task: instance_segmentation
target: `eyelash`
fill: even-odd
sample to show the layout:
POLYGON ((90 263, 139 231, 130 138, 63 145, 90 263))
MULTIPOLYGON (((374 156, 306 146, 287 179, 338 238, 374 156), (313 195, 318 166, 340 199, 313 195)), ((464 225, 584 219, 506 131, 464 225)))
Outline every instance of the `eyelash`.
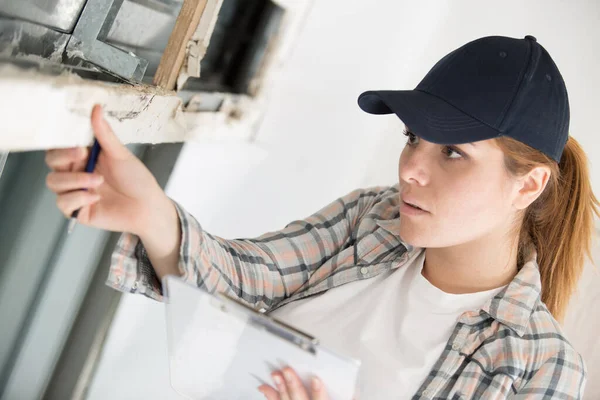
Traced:
MULTIPOLYGON (((448 160, 453 161, 459 160, 465 157, 463 153, 459 151, 456 147, 447 145, 442 147, 445 149, 441 152, 446 155, 448 160), (448 156, 448 153, 455 153, 459 155, 460 157, 453 158, 448 156)), ((416 143, 411 143, 411 139, 415 138, 419 138, 415 134, 405 129, 403 133, 407 138, 407 145, 412 147, 416 146, 416 143)))

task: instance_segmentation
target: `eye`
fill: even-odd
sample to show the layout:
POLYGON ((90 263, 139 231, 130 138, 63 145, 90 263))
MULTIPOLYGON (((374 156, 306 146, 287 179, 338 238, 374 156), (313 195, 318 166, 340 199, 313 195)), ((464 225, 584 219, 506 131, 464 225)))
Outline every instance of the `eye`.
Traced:
MULTIPOLYGON (((448 145, 444 145, 442 148, 442 153, 445 155, 446 159, 453 160, 457 160, 465 158, 465 155, 457 148, 453 146, 448 145)), ((413 147, 419 145, 420 138, 412 132, 406 129, 402 132, 407 138, 407 145, 413 147)))
POLYGON ((407 144, 410 146, 414 146, 419 143, 419 138, 413 133, 407 130, 404 130, 403 134, 407 137, 407 144))
POLYGON ((443 155, 444 153, 448 159, 459 159, 463 158, 463 157, 462 153, 452 146, 444 146, 442 151, 443 155))

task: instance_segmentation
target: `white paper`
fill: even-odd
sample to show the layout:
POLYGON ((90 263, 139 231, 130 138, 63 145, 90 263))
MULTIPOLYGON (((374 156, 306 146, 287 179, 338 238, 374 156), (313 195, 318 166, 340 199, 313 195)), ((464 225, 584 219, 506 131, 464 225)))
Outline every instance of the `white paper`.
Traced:
POLYGON ((315 375, 323 381, 331 400, 349 400, 353 398, 360 362, 343 356, 321 346, 317 346, 316 354, 303 350, 296 345, 266 330, 262 326, 249 323, 252 311, 234 312, 223 312, 218 306, 223 301, 203 290, 190 286, 174 276, 167 276, 164 284, 167 289, 167 319, 170 361, 171 383, 174 389, 188 398, 202 400, 240 400, 265 399, 256 387, 264 383, 275 387, 269 374, 288 365, 295 370, 307 386, 311 377, 315 375))

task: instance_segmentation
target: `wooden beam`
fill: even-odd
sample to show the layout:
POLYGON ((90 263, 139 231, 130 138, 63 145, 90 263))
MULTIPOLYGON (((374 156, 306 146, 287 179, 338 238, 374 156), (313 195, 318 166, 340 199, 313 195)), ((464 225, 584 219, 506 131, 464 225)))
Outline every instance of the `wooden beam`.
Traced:
POLYGON ((183 4, 170 37, 166 48, 162 56, 156 73, 154 77, 154 84, 159 87, 170 90, 174 89, 176 84, 177 78, 183 65, 187 46, 189 41, 196 30, 207 4, 207 0, 184 0, 183 4))
POLYGON ((196 29, 189 41, 187 56, 187 67, 185 72, 191 77, 200 77, 200 63, 204 56, 208 48, 212 34, 216 24, 223 0, 208 0, 204 12, 196 29))

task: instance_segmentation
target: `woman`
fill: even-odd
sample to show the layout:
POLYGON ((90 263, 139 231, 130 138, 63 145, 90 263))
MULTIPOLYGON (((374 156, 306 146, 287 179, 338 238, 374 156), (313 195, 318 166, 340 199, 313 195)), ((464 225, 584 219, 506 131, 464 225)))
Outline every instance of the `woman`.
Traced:
MULTIPOLYGON (((108 281, 113 288, 161 299, 160 277, 172 273, 209 290, 225 291, 320 338, 322 342, 363 361, 357 396, 364 399, 411 398, 550 398, 581 399, 585 383, 585 363, 563 335, 559 324, 583 267, 585 252, 589 253, 594 214, 598 215, 598 202, 591 191, 585 155, 578 143, 568 135, 569 109, 565 83, 547 51, 531 36, 520 39, 495 36, 477 39, 448 54, 431 69, 414 91, 367 91, 358 98, 360 107, 373 114, 395 113, 406 125, 407 144, 400 157, 398 185, 353 191, 304 220, 292 222, 282 230, 253 239, 226 240, 208 234, 183 208, 166 197, 146 168, 116 139, 97 106, 91 115, 94 131, 103 148, 95 174, 81 173, 87 154, 87 149, 53 150, 47 154, 49 188, 58 194, 58 206, 66 216, 80 207, 79 222, 124 233, 114 254, 108 281)), ((327 399, 326 389, 316 377, 314 387, 305 388, 289 366, 273 374, 275 385, 258 387, 268 399, 327 399)))

